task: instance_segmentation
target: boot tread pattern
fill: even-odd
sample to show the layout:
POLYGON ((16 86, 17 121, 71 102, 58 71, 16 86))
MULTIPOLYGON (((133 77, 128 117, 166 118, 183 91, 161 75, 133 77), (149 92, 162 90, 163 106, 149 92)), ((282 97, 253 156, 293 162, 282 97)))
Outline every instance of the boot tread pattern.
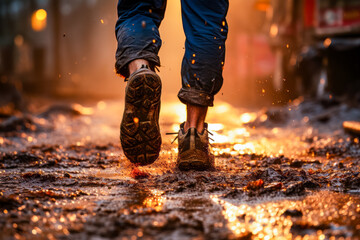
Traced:
POLYGON ((125 107, 120 129, 120 139, 123 150, 127 158, 133 163, 141 165, 145 165, 153 163, 158 158, 161 145, 161 138, 158 120, 159 119, 161 88, 161 80, 156 74, 149 70, 145 70, 145 72, 142 72, 130 79, 126 90, 125 107))

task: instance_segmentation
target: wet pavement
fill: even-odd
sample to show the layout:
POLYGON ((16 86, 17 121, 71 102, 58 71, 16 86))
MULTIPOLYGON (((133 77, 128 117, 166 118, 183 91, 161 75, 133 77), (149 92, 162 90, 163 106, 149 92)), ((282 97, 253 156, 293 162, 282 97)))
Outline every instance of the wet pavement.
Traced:
POLYGON ((0 239, 210 239, 360 239, 360 146, 358 138, 345 134, 341 128, 342 120, 360 120, 360 109, 347 104, 329 99, 318 101, 295 100, 287 106, 259 109, 240 109, 219 101, 209 112, 208 121, 214 140, 212 148, 216 158, 216 171, 194 172, 181 172, 176 169, 177 144, 171 144, 172 136, 165 136, 165 132, 174 132, 185 118, 184 106, 176 102, 163 102, 160 120, 163 139, 163 145, 160 157, 154 164, 144 167, 133 166, 125 157, 119 144, 119 127, 123 104, 118 101, 101 101, 93 103, 71 104, 58 104, 36 99, 29 114, 15 113, 13 117, 1 120, 0 127, 0 239))

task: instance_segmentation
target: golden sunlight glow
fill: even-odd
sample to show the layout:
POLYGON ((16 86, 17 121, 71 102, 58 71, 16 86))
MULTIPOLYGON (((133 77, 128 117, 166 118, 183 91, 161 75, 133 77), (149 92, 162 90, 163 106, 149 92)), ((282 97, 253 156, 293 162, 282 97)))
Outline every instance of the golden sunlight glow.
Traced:
POLYGON ((175 103, 173 104, 169 104, 165 105, 162 109, 162 112, 168 111, 170 113, 176 116, 176 119, 174 119, 174 122, 181 123, 185 121, 186 119, 186 109, 184 104, 180 103, 175 103))
POLYGON ((214 139, 214 143, 225 143, 229 142, 229 137, 225 135, 219 134, 215 132, 213 132, 213 136, 212 134, 211 138, 214 139))
POLYGON ((179 130, 179 124, 185 121, 186 119, 186 107, 184 104, 180 103, 176 102, 178 103, 171 103, 165 104, 161 106, 161 113, 162 111, 164 121, 167 121, 173 123, 175 124, 172 126, 172 130, 177 131, 179 130), (167 114, 167 116, 164 116, 163 112, 167 114))
POLYGON ((272 24, 270 28, 270 36, 274 38, 275 37, 278 35, 278 25, 276 24, 272 24))
POLYGON ((177 124, 172 124, 171 129, 172 133, 173 131, 174 133, 179 131, 179 124, 175 123, 177 124))
POLYGON ((41 31, 45 29, 47 24, 47 12, 43 9, 38 9, 32 14, 31 21, 31 25, 33 30, 36 31, 41 31))
POLYGON ((103 101, 99 101, 97 104, 97 108, 100 110, 104 110, 106 107, 107 106, 105 102, 103 101))
POLYGON ((94 112, 93 108, 89 107, 84 107, 79 104, 73 104, 72 106, 75 110, 79 111, 82 115, 90 115, 94 113, 94 112))
POLYGON ((240 118, 242 123, 248 123, 254 120, 255 120, 256 116, 256 114, 252 113, 246 113, 242 114, 240 118))
POLYGON ((149 208, 153 208, 154 210, 158 212, 162 210, 163 208, 164 203, 166 199, 166 198, 162 196, 163 194, 163 192, 159 190, 155 189, 152 189, 151 192, 151 196, 148 197, 144 200, 143 205, 149 208))
MULTIPOLYGON (((211 137, 214 141, 214 143, 231 143, 242 142, 245 136, 245 138, 246 138, 250 136, 250 134, 247 130, 246 128, 236 128, 231 130, 225 131, 222 130, 225 128, 222 128, 218 130, 212 129, 209 126, 209 128, 213 135, 211 137), (218 131, 223 131, 220 133, 216 132, 218 131)), ((220 127, 220 126, 221 125, 217 126, 220 127)))
POLYGON ((214 123, 210 124, 209 122, 208 126, 208 130, 211 131, 219 131, 224 129, 224 125, 219 123, 214 123))
POLYGON ((255 147, 253 143, 249 142, 248 142, 244 144, 236 144, 233 146, 234 150, 238 151, 241 154, 249 153, 247 154, 255 153, 255 147))
POLYGON ((268 118, 269 117, 265 114, 262 114, 260 117, 260 121, 263 122, 265 122, 268 118))
POLYGON ((223 103, 221 103, 219 104, 213 108, 213 111, 217 114, 222 114, 228 112, 230 109, 231 111, 231 106, 229 104, 223 103))
MULTIPOLYGON (((226 201, 220 199, 216 196, 210 196, 211 200, 217 204, 221 205, 223 208, 222 214, 227 221, 227 226, 233 233, 235 237, 239 237, 247 233, 251 232, 254 238, 252 239, 293 239, 290 231, 292 224, 292 220, 281 215, 282 214, 278 210, 280 207, 281 203, 265 203, 254 207, 254 206, 243 204, 236 206, 226 201)), ((284 203, 289 208, 294 207, 296 204, 289 202, 284 203)))
POLYGON ((279 132, 279 128, 274 128, 271 130, 273 134, 278 134, 279 132))

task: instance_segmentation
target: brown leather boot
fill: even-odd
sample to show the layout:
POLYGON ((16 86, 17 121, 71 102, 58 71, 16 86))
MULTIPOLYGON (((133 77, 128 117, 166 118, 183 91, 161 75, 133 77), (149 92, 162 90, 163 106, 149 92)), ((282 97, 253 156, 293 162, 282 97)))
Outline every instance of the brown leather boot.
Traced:
POLYGON ((125 106, 122 120, 120 128, 120 137, 121 143, 125 156, 133 163, 141 165, 147 165, 152 163, 158 158, 161 145, 161 137, 159 123, 160 102, 161 88, 161 79, 156 73, 144 65, 144 66, 132 74, 128 79, 128 83, 125 92, 125 106))
POLYGON ((214 155, 210 153, 209 144, 209 139, 207 127, 207 124, 205 123, 203 131, 199 133, 196 128, 191 128, 187 130, 189 131, 184 131, 184 123, 181 123, 178 135, 178 153, 177 166, 180 170, 184 171, 191 170, 214 170, 214 155))

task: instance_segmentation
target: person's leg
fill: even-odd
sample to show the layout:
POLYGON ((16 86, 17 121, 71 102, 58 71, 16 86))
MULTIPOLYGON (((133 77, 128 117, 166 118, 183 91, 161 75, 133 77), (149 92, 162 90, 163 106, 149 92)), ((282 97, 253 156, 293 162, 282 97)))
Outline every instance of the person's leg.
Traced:
POLYGON ((181 124, 178 136, 179 147, 177 165, 180 170, 204 170, 211 169, 214 164, 214 157, 211 153, 209 147, 209 140, 206 121, 205 120, 207 112, 209 106, 213 106, 214 95, 219 92, 223 82, 222 72, 224 64, 225 52, 225 41, 227 37, 227 31, 226 16, 228 8, 228 0, 181 0, 182 8, 183 27, 186 35, 185 52, 182 64, 182 87, 178 95, 179 99, 187 106, 187 118, 185 123, 181 124))
POLYGON ((158 54, 161 43, 158 28, 164 15, 166 0, 149 0, 145 1, 127 0, 119 0, 118 7, 119 18, 116 25, 116 35, 118 42, 118 46, 116 54, 116 71, 127 79, 127 86, 125 92, 125 106, 120 128, 120 140, 125 155, 131 162, 141 165, 146 165, 155 161, 159 155, 161 144, 161 138, 159 122, 161 84, 160 78, 155 72, 155 67, 160 65, 158 54))
POLYGON ((187 104, 186 108, 187 114, 187 118, 184 126, 184 130, 186 131, 190 128, 196 128, 198 132, 202 132, 204 127, 204 124, 207 112, 208 107, 204 106, 199 106, 188 104, 187 104))
POLYGON ((125 77, 129 77, 130 73, 128 68, 130 63, 135 60, 141 59, 147 61, 149 66, 153 71, 156 66, 160 66, 160 60, 158 56, 158 52, 161 46, 161 40, 158 29, 164 16, 167 0, 119 0, 117 6, 118 14, 118 18, 115 29, 116 36, 118 43, 116 54, 116 62, 115 67, 117 73, 125 77))
POLYGON ((226 16, 229 4, 227 0, 199 0, 195 1, 189 0, 181 0, 182 10, 183 27, 186 35, 185 52, 182 64, 182 87, 178 95, 179 99, 187 105, 187 120, 185 124, 185 130, 194 126, 200 132, 202 132, 208 106, 213 106, 214 95, 219 92, 223 82, 222 74, 225 58, 225 43, 227 36, 228 29, 226 21, 226 16))

